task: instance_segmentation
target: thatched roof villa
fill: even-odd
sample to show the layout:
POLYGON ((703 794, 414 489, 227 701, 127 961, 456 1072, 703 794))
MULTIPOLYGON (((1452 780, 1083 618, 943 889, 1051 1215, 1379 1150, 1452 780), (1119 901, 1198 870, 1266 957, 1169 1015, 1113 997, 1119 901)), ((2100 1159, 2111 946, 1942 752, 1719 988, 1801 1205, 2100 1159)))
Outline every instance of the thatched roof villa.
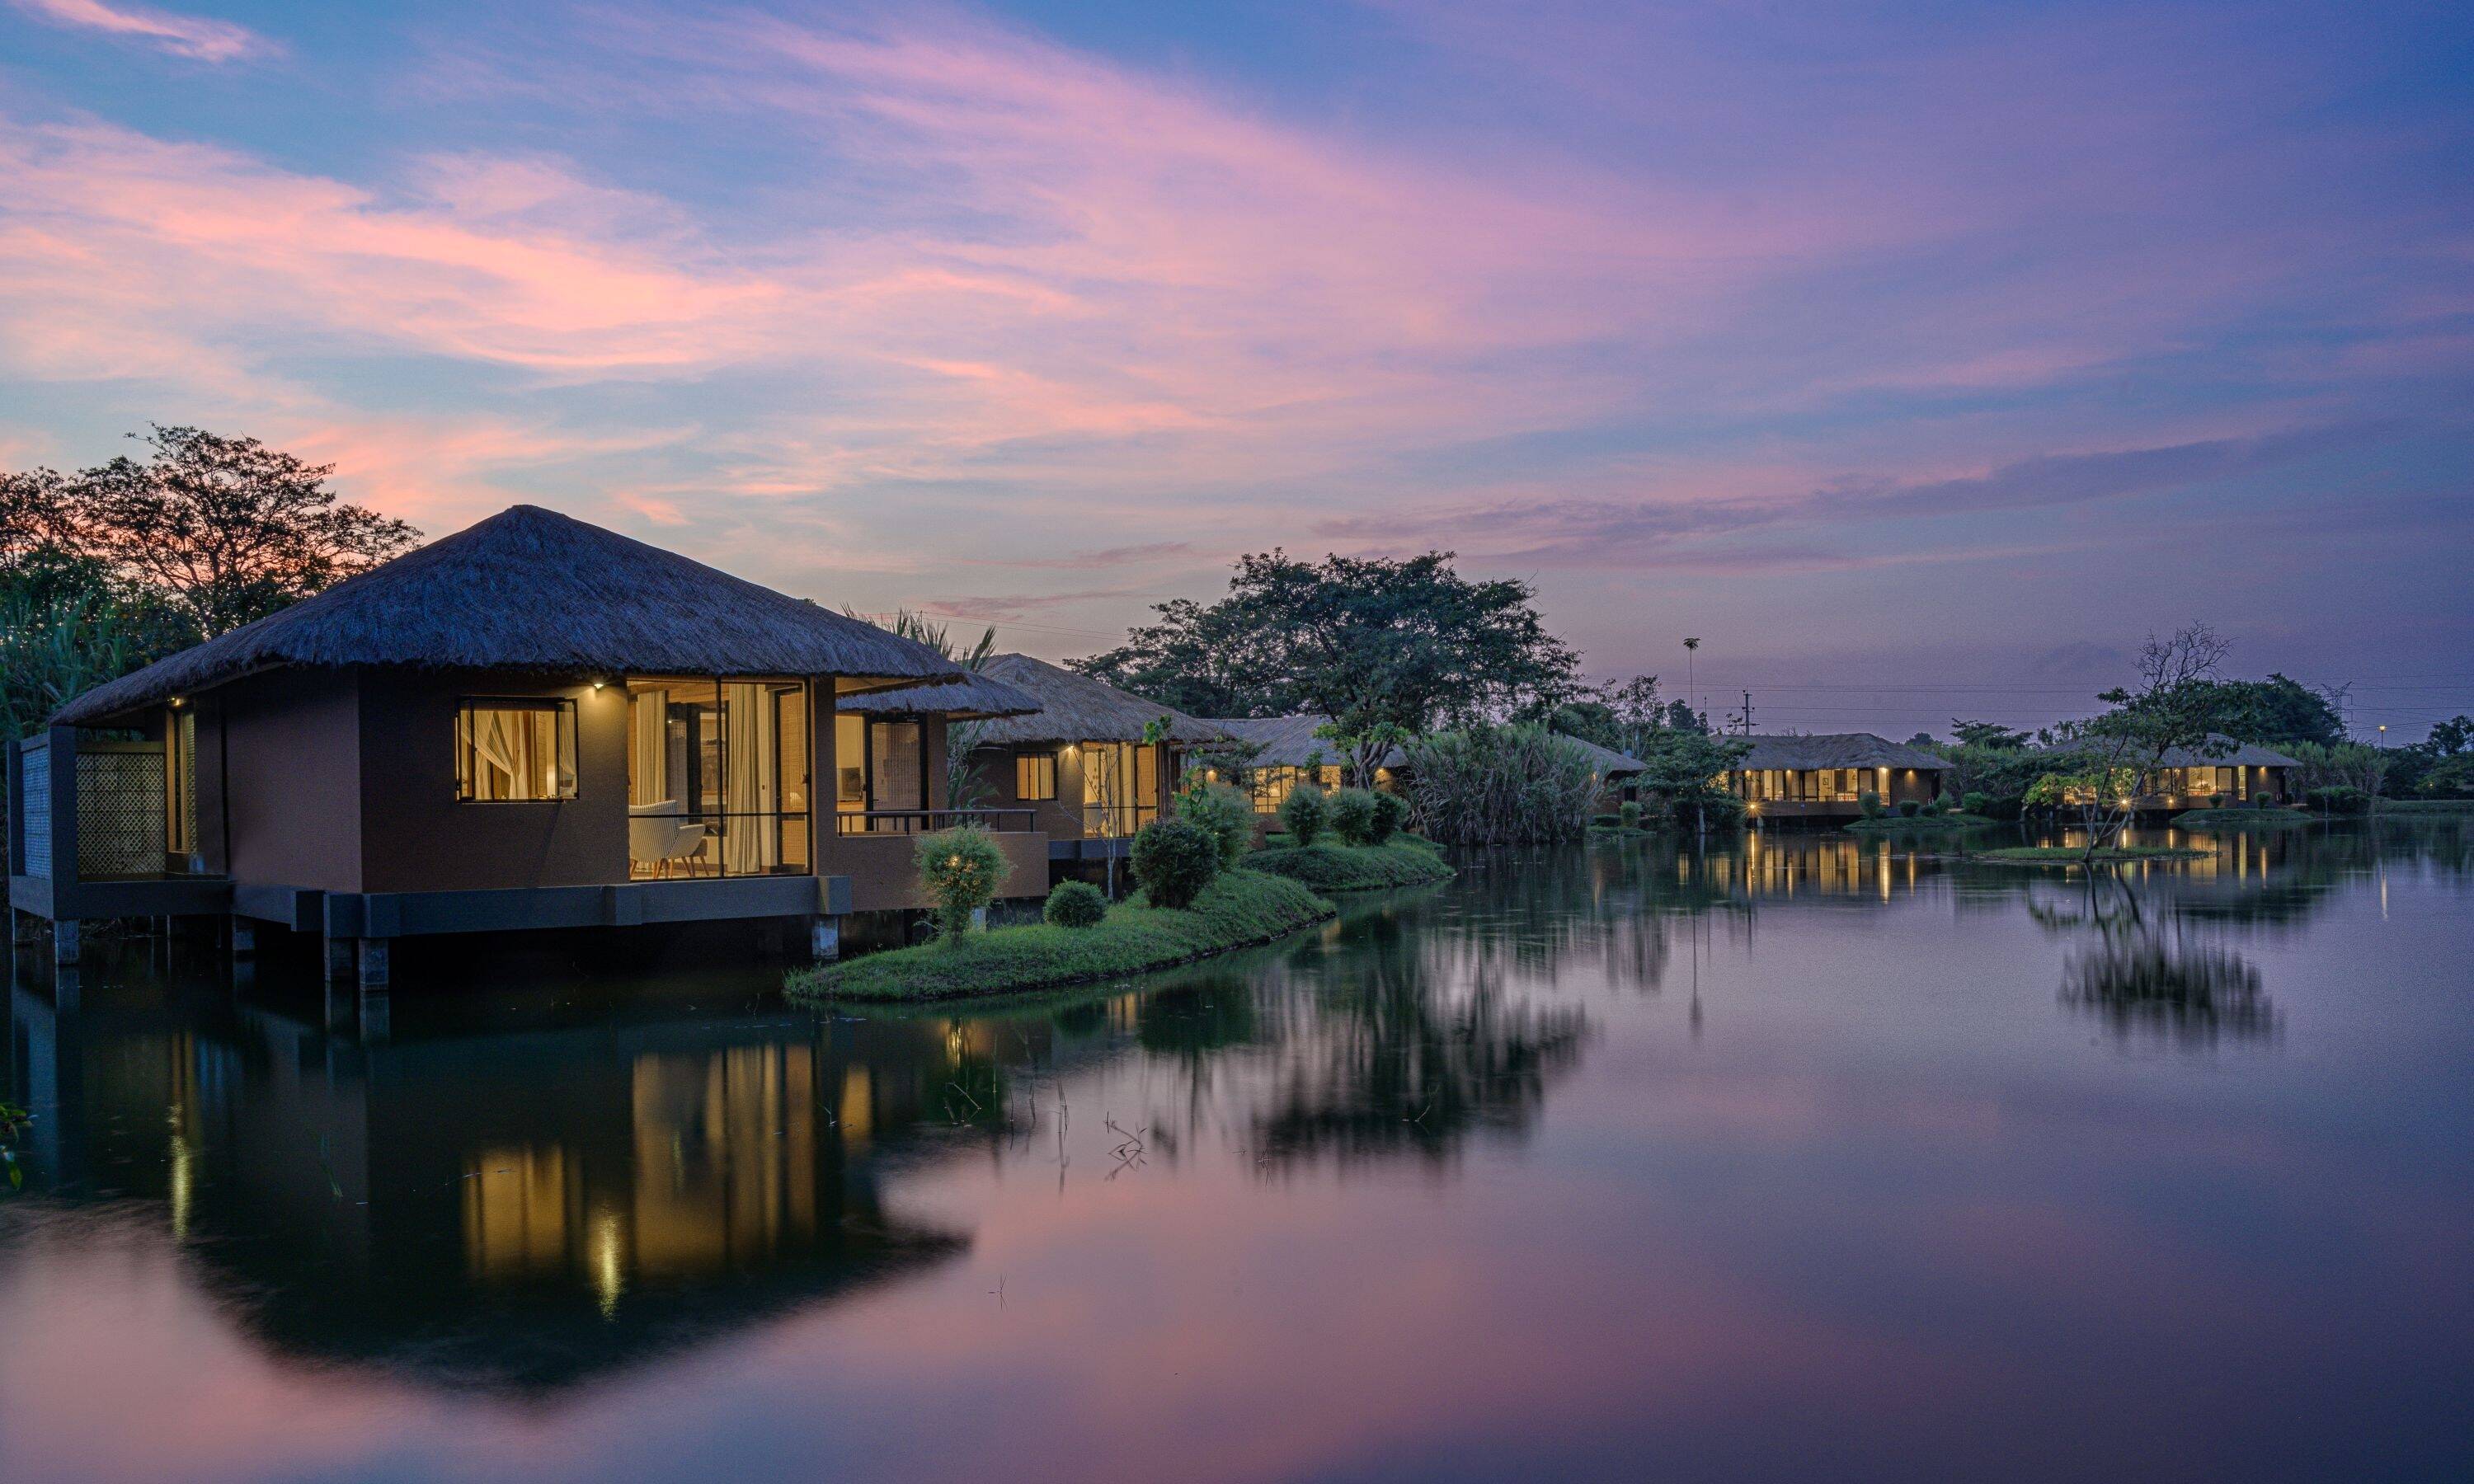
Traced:
POLYGON ((1031 810, 1034 826, 1049 837, 1052 858, 1069 860, 1122 854, 1134 832, 1163 812, 1179 780, 1187 750, 1227 740, 1224 730, 1206 722, 1055 664, 1016 653, 987 659, 978 673, 1034 699, 1039 708, 1031 713, 997 716, 968 728, 970 788, 992 810, 1031 810))
MULTIPOLYGON (((397 937, 471 931, 758 919, 822 923, 813 940, 830 949, 840 914, 914 904, 907 833, 946 822, 940 765, 924 742, 876 762, 895 798, 864 796, 858 810, 816 805, 813 780, 842 777, 840 706, 887 691, 948 692, 975 713, 1025 700, 982 685, 930 647, 625 537, 535 507, 518 506, 245 627, 71 700, 43 733, 10 749, 12 905, 55 922, 55 951, 73 962, 83 919, 230 915, 244 945, 261 923, 325 936, 332 968, 357 954, 373 983, 386 978, 386 944, 397 937)), ((992 822, 1023 864, 1014 890, 1045 892, 1046 845, 1021 815, 992 822)))
POLYGON ((1852 817, 1860 813, 1860 795, 1871 791, 1889 808, 1909 800, 1921 802, 1939 796, 1948 763, 1937 754, 1870 733, 1751 735, 1752 751, 1725 778, 1724 786, 1747 802, 1758 818, 1774 819, 1852 817))

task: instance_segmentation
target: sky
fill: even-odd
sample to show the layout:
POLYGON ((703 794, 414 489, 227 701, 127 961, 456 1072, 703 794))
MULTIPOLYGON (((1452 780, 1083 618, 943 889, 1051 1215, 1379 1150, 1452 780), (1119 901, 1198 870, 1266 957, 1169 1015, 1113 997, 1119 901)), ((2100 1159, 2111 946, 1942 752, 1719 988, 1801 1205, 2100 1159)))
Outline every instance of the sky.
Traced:
POLYGON ((2345 685, 2355 730, 2408 740, 2474 699, 2474 9, 2459 3, 1428 3, 674 6, 0 0, 0 467, 98 464, 152 421, 252 435, 334 467, 337 490, 440 536, 519 501, 547 505, 838 608, 928 610, 1052 659, 1099 652, 1169 597, 1211 598, 1240 552, 1455 553, 1469 575, 1525 579, 1592 678, 1684 680, 1714 713, 1752 690, 1757 730, 1945 731, 1953 715, 2031 724, 2087 712, 2147 634, 2204 620, 2233 640, 2232 670, 2345 685))

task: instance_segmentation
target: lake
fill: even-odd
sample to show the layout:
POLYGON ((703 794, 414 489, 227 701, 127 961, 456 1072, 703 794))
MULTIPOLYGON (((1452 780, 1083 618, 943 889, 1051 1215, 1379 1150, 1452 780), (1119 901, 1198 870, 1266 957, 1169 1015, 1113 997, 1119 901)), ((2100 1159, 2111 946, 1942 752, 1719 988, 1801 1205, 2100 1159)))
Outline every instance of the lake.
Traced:
POLYGON ((780 971, 716 949, 721 968, 573 970, 557 961, 400 976, 384 1041, 327 1033, 312 978, 277 955, 241 987, 211 949, 131 942, 59 1008, 46 965, 16 969, 6 1096, 34 1108, 23 1191, 0 1194, 0 1474, 12 1479, 952 1477, 1035 1479, 2468 1477, 2474 1451, 2474 820, 2202 836, 2209 856, 2106 878, 1944 859, 1933 843, 1770 832, 1697 853, 1656 842, 1476 853, 1448 886, 1353 904, 1327 930, 1151 981, 996 1010, 810 1015, 773 993, 780 971))

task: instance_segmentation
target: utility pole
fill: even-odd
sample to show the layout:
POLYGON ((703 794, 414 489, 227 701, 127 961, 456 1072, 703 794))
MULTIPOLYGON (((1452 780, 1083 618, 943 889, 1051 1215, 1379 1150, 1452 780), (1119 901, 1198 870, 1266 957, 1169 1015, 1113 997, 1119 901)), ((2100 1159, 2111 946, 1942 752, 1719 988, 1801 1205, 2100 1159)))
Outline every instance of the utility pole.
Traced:
POLYGON ((1731 720, 1734 723, 1734 727, 1739 735, 1748 736, 1752 733, 1754 710, 1749 690, 1743 690, 1742 695, 1742 705, 1740 709, 1731 720))
MULTIPOLYGON (((1698 636, 1686 636, 1684 640, 1687 658, 1687 711, 1697 716, 1699 709, 1696 699, 1689 696, 1694 687, 1692 666, 1693 656, 1700 644, 1698 636)), ((1696 837, 1706 838, 1706 804, 1696 797, 1696 837)))

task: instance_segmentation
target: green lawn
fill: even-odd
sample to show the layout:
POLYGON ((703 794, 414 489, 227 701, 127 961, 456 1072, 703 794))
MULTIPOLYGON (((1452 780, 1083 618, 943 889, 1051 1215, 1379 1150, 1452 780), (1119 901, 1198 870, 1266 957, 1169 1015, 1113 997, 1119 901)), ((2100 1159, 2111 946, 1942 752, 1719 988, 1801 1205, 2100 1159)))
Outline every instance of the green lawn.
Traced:
POLYGON ((2184 828, 2209 830, 2244 828, 2311 824, 2320 817, 2304 811, 2282 808, 2229 807, 2187 811, 2171 817, 2171 824, 2184 828))
POLYGON ((1400 839, 1378 846, 1354 847, 1319 844, 1308 848, 1281 847, 1261 849, 1247 858, 1248 869, 1275 874, 1300 882, 1317 892, 1341 892, 1408 886, 1448 879, 1454 873, 1430 844, 1400 839))
MULTIPOLYGON (((2088 859, 2085 850, 2073 847, 2010 847, 1977 852, 1970 859, 2001 863, 2073 865, 2088 859)), ((2208 852, 2190 849, 2144 846, 2107 848, 2095 852, 2094 860, 2098 863, 2203 858, 2208 852)))
POLYGON ((1142 904, 1138 897, 1111 907, 1104 923, 1084 930, 1037 923, 973 933, 958 945, 937 942, 795 970, 786 978, 786 993, 799 1001, 904 1000, 1018 993, 1124 977, 1273 940, 1336 915, 1337 908, 1297 880, 1243 869, 1222 874, 1188 911, 1160 909, 1142 904))
POLYGON ((1849 830, 1867 832, 1880 832, 1892 830, 1978 827, 2000 823, 1989 818, 1961 812, 1951 812, 1940 815, 1908 817, 1891 814, 1873 819, 1860 819, 1850 822, 1843 827, 1849 830))

